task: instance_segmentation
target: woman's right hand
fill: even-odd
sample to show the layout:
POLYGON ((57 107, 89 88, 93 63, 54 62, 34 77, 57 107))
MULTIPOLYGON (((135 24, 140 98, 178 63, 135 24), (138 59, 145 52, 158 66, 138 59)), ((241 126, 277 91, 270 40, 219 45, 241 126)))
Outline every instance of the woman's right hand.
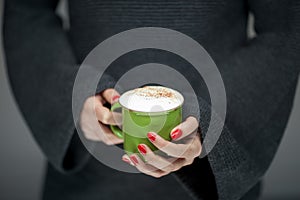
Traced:
POLYGON ((85 102, 82 109, 80 117, 80 125, 85 137, 90 140, 95 141, 101 141, 108 145, 118 144, 123 142, 123 140, 114 135, 111 130, 107 125, 119 125, 121 122, 121 114, 114 112, 112 112, 106 107, 103 105, 107 102, 111 104, 117 102, 120 95, 118 92, 111 88, 105 90, 101 93, 94 96, 88 98, 85 102))

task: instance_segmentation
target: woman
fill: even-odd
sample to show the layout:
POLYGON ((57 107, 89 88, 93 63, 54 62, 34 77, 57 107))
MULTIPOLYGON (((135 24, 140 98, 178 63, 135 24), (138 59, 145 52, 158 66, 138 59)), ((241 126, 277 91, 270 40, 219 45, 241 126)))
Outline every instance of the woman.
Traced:
MULTIPOLYGON (((43 196, 44 199, 184 199, 193 198, 201 199, 257 199, 259 195, 260 181, 271 162, 283 134, 291 108, 299 71, 300 36, 299 31, 300 25, 299 4, 297 0, 272 1, 264 0, 226 0, 192 0, 106 1, 93 1, 73 0, 69 2, 70 29, 64 30, 60 19, 55 12, 58 1, 48 0, 10 0, 5 2, 4 29, 4 42, 8 71, 15 96, 22 112, 33 134, 49 161, 43 196), (147 173, 144 169, 149 165, 156 168, 161 159, 152 153, 154 163, 142 164, 137 158, 123 158, 149 177, 142 174, 128 174, 115 171, 99 163, 86 151, 78 137, 73 123, 71 101, 73 83, 79 65, 92 48, 107 38, 117 33, 137 27, 163 27, 179 31, 198 41, 210 54, 218 66, 225 84, 227 95, 228 109, 225 127, 217 144, 208 156, 202 159, 197 157, 202 150, 200 138, 192 145, 193 150, 183 158, 182 162, 155 173, 147 173), (252 39, 248 38, 246 30, 249 11, 254 14, 257 36, 252 39), (170 176, 171 171, 176 176, 170 176)), ((118 92, 110 89, 127 68, 136 64, 156 61, 178 67, 184 70, 193 87, 197 91, 199 103, 205 111, 198 124, 191 116, 183 122, 184 128, 172 134, 179 142, 183 135, 189 135, 198 125, 203 137, 209 121, 209 105, 205 86, 199 77, 195 76, 190 66, 165 52, 150 50, 133 53, 113 63, 108 78, 99 85, 97 94, 87 99, 82 110, 81 126, 87 138, 108 144, 123 143, 109 132, 98 131, 99 127, 87 128, 92 120, 99 126, 114 124, 110 113, 102 102, 113 103, 118 97, 118 92), (92 102, 97 101, 97 120, 88 118, 93 111, 92 102), (109 141, 103 139, 104 134, 109 137, 109 141)), ((153 143, 159 147, 164 141, 157 136, 153 143)), ((146 146, 142 151, 151 152, 146 146)))

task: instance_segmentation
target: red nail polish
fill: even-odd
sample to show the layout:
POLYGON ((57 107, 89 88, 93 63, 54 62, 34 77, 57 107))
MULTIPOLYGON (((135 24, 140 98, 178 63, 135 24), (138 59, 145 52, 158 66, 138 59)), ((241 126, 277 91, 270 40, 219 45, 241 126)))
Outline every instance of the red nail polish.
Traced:
POLYGON ((138 150, 141 151, 139 152, 145 155, 147 152, 145 145, 141 144, 139 144, 138 146, 138 150))
POLYGON ((147 135, 147 136, 151 142, 154 142, 156 139, 156 134, 151 132, 150 131, 147 135))
POLYGON ((171 134, 171 138, 174 140, 180 138, 178 137, 182 136, 182 131, 179 129, 175 129, 171 134))
POLYGON ((133 164, 138 164, 138 161, 136 157, 132 155, 131 157, 130 155, 130 159, 135 163, 133 164))
POLYGON ((120 98, 120 95, 115 95, 112 99, 112 101, 115 101, 120 98))
POLYGON ((130 160, 126 158, 122 158, 123 161, 129 163, 130 165, 130 160))

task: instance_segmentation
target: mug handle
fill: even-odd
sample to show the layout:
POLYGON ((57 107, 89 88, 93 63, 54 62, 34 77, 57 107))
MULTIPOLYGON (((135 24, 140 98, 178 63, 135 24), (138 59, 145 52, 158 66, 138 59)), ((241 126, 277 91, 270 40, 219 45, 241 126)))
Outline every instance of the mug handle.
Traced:
MULTIPOLYGON (((110 127, 113 133, 118 137, 122 139, 124 139, 123 132, 118 126, 114 125, 110 125, 110 127)), ((121 108, 121 104, 118 102, 112 105, 110 110, 113 111, 117 109, 117 108, 121 108)))

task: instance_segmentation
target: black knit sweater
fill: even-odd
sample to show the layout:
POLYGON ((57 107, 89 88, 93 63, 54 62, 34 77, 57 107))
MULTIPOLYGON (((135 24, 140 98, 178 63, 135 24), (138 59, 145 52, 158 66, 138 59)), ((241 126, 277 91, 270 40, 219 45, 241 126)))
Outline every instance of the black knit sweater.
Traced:
MULTIPOLYGON (((201 199, 257 199, 259 188, 258 184, 272 161, 283 134, 290 112, 300 67, 300 4, 298 0, 139 0, 73 0, 69 2, 70 30, 64 30, 60 19, 55 13, 57 2, 53 0, 7 0, 5 4, 4 27, 4 45, 9 76, 16 99, 32 133, 50 163, 45 184, 43 199, 187 199, 193 197, 201 199), (216 63, 222 75, 227 93, 228 111, 224 130, 217 144, 210 154, 204 159, 196 159, 194 163, 176 172, 174 176, 168 176, 158 180, 141 174, 128 174, 116 171, 103 165, 90 156, 82 145, 74 129, 72 114, 72 87, 78 67, 85 57, 98 43, 115 34, 132 28, 149 26, 170 28, 182 32, 199 42, 210 54, 216 63), (249 39, 246 32, 248 12, 254 13, 257 37, 249 39), (184 190, 174 178, 178 178, 187 190, 184 190)), ((199 96, 202 112, 200 126, 204 135, 209 122, 210 110, 206 87, 201 78, 195 75, 187 63, 166 52, 152 50, 136 51, 122 58, 112 64, 108 73, 116 80, 127 70, 136 65, 149 62, 164 63, 182 70, 186 75, 199 96)), ((103 89, 110 86, 104 81, 99 87, 103 89)))

